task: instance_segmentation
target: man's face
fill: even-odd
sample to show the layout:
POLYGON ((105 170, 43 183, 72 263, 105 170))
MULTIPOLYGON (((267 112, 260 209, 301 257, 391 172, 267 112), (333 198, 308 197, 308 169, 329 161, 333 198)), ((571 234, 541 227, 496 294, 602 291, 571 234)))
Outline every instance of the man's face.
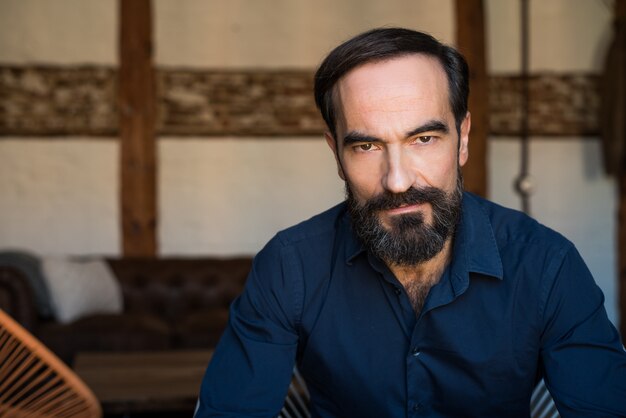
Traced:
POLYGON ((346 181, 348 200, 355 230, 368 247, 387 262, 402 265, 412 265, 428 260, 438 253, 454 230, 459 211, 461 183, 459 167, 466 163, 468 156, 467 144, 470 124, 469 113, 462 123, 459 137, 449 102, 447 78, 443 69, 436 59, 421 54, 414 54, 385 61, 366 64, 347 73, 335 86, 334 104, 338 110, 336 140, 327 133, 327 141, 335 153, 341 178, 346 181))

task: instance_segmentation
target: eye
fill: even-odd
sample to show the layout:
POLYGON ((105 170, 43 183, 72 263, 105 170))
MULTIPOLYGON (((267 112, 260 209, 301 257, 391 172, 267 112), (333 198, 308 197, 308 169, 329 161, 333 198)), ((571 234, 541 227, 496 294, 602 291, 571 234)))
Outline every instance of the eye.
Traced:
POLYGON ((427 144, 433 142, 434 142, 435 138, 436 138, 435 136, 425 135, 426 136, 421 136, 417 137, 416 142, 422 144, 427 144))
POLYGON ((356 146, 357 150, 362 151, 371 151, 374 147, 375 146, 371 143, 364 143, 356 146))

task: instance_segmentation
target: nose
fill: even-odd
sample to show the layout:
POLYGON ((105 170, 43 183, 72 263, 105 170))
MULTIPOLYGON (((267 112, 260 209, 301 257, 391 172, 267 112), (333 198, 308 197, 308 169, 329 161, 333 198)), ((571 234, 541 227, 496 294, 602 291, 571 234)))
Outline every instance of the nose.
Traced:
POLYGON ((388 149, 387 154, 385 172, 383 179, 383 187, 388 191, 392 193, 401 193, 406 191, 414 184, 416 173, 409 158, 400 150, 392 149, 388 149))

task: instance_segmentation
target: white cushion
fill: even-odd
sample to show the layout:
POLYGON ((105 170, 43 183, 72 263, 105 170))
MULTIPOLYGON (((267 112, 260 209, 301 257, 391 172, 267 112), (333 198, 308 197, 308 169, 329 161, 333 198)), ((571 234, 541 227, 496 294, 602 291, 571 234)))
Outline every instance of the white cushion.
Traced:
POLYGON ((43 275, 46 279, 51 298, 51 303, 54 317, 61 323, 68 323, 87 315, 99 313, 121 313, 123 308, 122 290, 119 283, 104 260, 72 260, 65 258, 52 258, 48 257, 43 259, 42 264, 43 275))

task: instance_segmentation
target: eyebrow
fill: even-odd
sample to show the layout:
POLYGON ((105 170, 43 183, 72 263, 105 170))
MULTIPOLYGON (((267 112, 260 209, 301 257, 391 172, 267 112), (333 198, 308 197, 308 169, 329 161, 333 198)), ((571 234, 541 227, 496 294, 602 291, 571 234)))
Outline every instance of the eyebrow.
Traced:
POLYGON ((349 132, 343 139, 343 144, 348 145, 356 143, 380 143, 384 141, 380 138, 376 137, 359 133, 360 132, 349 132))
POLYGON ((447 124, 439 120, 432 120, 408 132, 405 136, 410 137, 426 132, 438 132, 444 134, 449 133, 449 129, 447 124))
MULTIPOLYGON (((425 132, 439 132, 446 135, 449 131, 448 125, 440 120, 431 120, 424 124, 417 127, 406 133, 406 139, 425 132)), ((356 143, 379 143, 384 142, 383 139, 374 136, 368 135, 353 131, 344 136, 343 141, 344 146, 356 143)))

